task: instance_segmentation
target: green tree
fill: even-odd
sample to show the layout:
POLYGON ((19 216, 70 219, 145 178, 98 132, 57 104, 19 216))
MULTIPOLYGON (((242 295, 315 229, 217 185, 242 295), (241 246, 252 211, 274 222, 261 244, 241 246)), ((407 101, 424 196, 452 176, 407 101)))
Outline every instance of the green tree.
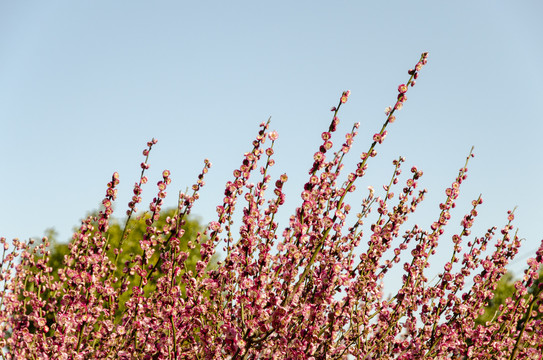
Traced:
MULTIPOLYGON (((114 278, 121 279, 125 277, 131 285, 140 283, 141 277, 137 274, 131 274, 130 265, 134 257, 144 255, 139 243, 147 229, 146 221, 151 215, 144 213, 127 221, 111 218, 106 235, 108 242, 108 255, 111 260, 117 258, 116 249, 120 250, 114 271, 114 278)), ((188 252, 189 256, 185 262, 182 272, 194 272, 196 264, 200 259, 200 241, 205 241, 205 238, 197 239, 203 232, 203 227, 197 219, 190 217, 181 226, 184 232, 180 246, 182 251, 188 252)), ((53 229, 46 229, 45 234, 51 244, 47 266, 52 268, 52 274, 55 281, 59 281, 59 269, 63 269, 66 265, 64 257, 70 253, 72 244, 57 242, 58 233, 53 229)), ((160 252, 155 252, 149 262, 156 265, 150 275, 145 290, 148 295, 156 289, 156 282, 162 275, 160 267, 160 252)), ((160 216, 153 224, 155 228, 162 229, 168 226, 168 221, 176 216, 177 208, 162 210, 160 216)), ((131 291, 123 291, 119 302, 120 306, 116 315, 120 316, 124 309, 124 305, 131 295, 131 291)), ((114 288, 118 289, 123 282, 119 281, 114 283, 114 288)), ((217 258, 214 258, 210 263, 210 267, 215 267, 217 258)), ((99 212, 91 212, 88 217, 92 218, 97 216, 99 212)), ((46 300, 49 296, 48 291, 42 294, 42 299, 46 300)), ((35 268, 31 270, 36 273, 39 269, 35 268)), ((184 286, 181 285, 184 297, 184 286)), ((38 260, 42 256, 36 256, 38 260)))
MULTIPOLYGON (((507 272, 499 281, 495 290, 493 291, 494 295, 492 299, 489 299, 485 308, 485 313, 475 320, 476 322, 483 325, 492 320, 500 314, 500 305, 505 305, 507 299, 510 298, 514 299, 514 294, 516 293, 515 282, 517 281, 511 272, 507 272)), ((543 280, 543 269, 541 269, 539 277, 528 289, 527 294, 523 297, 527 298, 533 295, 537 296, 541 290, 539 290, 540 284, 543 280)), ((538 312, 537 316, 539 319, 543 318, 543 312, 536 308, 534 310, 538 312)))
POLYGON ((507 272, 500 280, 497 285, 496 289, 493 291, 494 295, 492 299, 488 300, 487 305, 485 308, 485 313, 475 320, 479 324, 484 324, 488 321, 491 321, 496 315, 499 309, 499 306, 505 303, 505 300, 513 295, 515 291, 513 274, 511 272, 507 272))

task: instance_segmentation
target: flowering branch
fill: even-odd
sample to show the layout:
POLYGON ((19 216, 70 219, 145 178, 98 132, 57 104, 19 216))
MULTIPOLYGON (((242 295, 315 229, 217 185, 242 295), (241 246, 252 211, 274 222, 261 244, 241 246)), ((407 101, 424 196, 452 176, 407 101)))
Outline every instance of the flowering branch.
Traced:
POLYGON ((1 358, 8 359, 24 358, 33 359, 265 359, 422 359, 426 358, 529 359, 541 358, 543 297, 538 273, 543 263, 543 241, 534 258, 529 259, 523 279, 515 282, 515 293, 502 304, 492 320, 483 325, 476 322, 521 243, 513 228, 514 210, 509 212, 493 251, 484 255, 498 228, 492 227, 481 237, 471 238, 471 229, 483 203, 482 195, 472 201, 472 208, 460 219, 460 230, 452 234, 453 252, 433 282, 426 277, 433 257, 453 217, 451 212, 459 198, 461 184, 467 179, 468 163, 473 154, 473 147, 449 188, 436 218, 427 229, 417 225, 403 229, 408 219, 424 199, 427 189, 416 189, 423 172, 413 165, 406 179, 402 179, 403 156, 393 161, 392 177, 383 185, 384 195, 378 196, 371 185, 356 214, 347 201, 368 170, 369 160, 377 155, 377 146, 385 140, 389 125, 394 122, 429 55, 424 52, 413 69, 408 70, 409 81, 399 85, 395 104, 385 109, 386 119, 355 167, 340 182, 345 158, 358 134, 359 126, 356 122, 335 151, 332 139, 339 126, 339 110, 349 99, 350 91, 343 92, 315 154, 297 206, 282 234, 275 217, 285 200, 284 185, 288 179, 286 173, 273 180, 270 175, 278 133, 269 130, 270 120, 261 124, 251 150, 245 153, 216 208, 217 218, 192 240, 182 244, 185 226, 211 164, 207 159, 191 192, 179 193, 177 209, 166 217, 162 207, 171 178, 170 170, 164 170, 148 212, 140 216, 143 224, 136 254, 121 256, 123 243, 134 228, 130 219, 137 210, 154 139, 148 142, 139 182, 135 184, 118 248, 110 241, 112 205, 116 197, 119 174, 112 174, 100 212, 86 219, 74 235, 62 267, 56 275, 49 265, 48 239, 36 245, 14 239, 11 246, 4 238, 0 279, 4 282, 0 302, 1 358), (398 266, 403 269, 401 289, 385 300, 383 296, 385 275, 398 266), (226 257, 214 267, 209 266, 221 243, 226 257), (234 229, 235 209, 242 202, 239 230, 234 229), (199 252, 197 261, 189 262, 191 251, 199 252), (259 171, 256 182, 250 182, 251 174, 259 171), (372 210, 377 212, 374 220, 368 224, 372 210))

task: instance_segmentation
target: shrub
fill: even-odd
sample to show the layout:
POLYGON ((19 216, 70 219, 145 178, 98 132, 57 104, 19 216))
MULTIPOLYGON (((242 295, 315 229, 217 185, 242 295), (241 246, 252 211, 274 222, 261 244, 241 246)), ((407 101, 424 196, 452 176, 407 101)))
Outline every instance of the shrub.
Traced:
MULTIPOLYGON (((489 229, 482 237, 468 238, 482 198, 474 199, 471 211, 463 217, 461 230, 452 237, 454 251, 435 282, 427 279, 424 272, 442 237, 466 174, 471 151, 440 205, 440 212, 428 231, 416 225, 403 231, 402 226, 423 200, 427 190, 416 190, 422 172, 414 166, 398 190, 404 158, 393 160, 394 171, 382 197, 376 197, 372 187, 355 215, 346 200, 386 137, 388 125, 394 121, 428 56, 424 52, 405 83, 399 86, 396 104, 386 109, 386 119, 380 131, 374 134, 372 145, 342 183, 343 157, 349 152, 359 126, 355 124, 337 151, 332 153, 332 136, 339 122, 337 114, 351 92, 344 92, 333 112, 331 125, 322 135, 322 143, 314 156, 308 179, 301 193, 302 202, 290 218, 288 227, 281 232, 274 216, 286 199, 282 188, 287 179, 286 173, 273 182, 267 170, 274 165, 273 148, 278 133, 268 131, 269 121, 261 124, 251 151, 246 153, 240 167, 235 169, 217 209, 217 218, 186 248, 181 248, 182 226, 204 183, 203 178, 211 164, 206 161, 191 194, 180 194, 178 210, 161 228, 156 226, 171 174, 165 169, 139 241, 141 254, 120 264, 120 250, 109 245, 107 233, 119 176, 115 172, 109 184, 101 213, 82 222, 56 280, 48 263, 47 238, 36 247, 14 239, 12 252, 5 239, 2 266, 3 291, 1 309, 3 358, 58 359, 344 359, 419 359, 423 358, 534 359, 542 357, 543 327, 535 312, 543 308, 542 286, 527 291, 534 283, 543 260, 543 244, 529 263, 523 279, 515 283, 515 291, 489 322, 476 324, 509 262, 517 252, 521 242, 512 231, 513 212, 508 213, 508 223, 500 230, 491 255, 483 256, 496 233, 496 228, 489 229), (384 299, 382 280, 386 273, 397 266, 403 267, 402 286, 393 297, 384 299), (238 234, 234 235, 233 216, 238 201, 245 201, 238 234), (208 266, 218 246, 224 246, 225 258, 212 269, 208 266), (186 266, 190 250, 200 246, 200 258, 191 270, 186 266), (377 211, 376 220, 367 227, 371 210, 377 211), (121 298, 127 298, 121 315, 117 317, 121 298), (147 286, 151 276, 157 279, 152 292, 147 286), (249 182, 251 175, 261 173, 256 184, 249 182), (401 255, 410 252, 410 260, 401 264, 401 255), (274 194, 266 199, 266 191, 271 185, 274 194), (473 280, 472 288, 466 288, 466 279, 473 280), (139 275, 134 283, 129 281, 129 275, 139 275), (360 249, 361 240, 367 242, 367 248, 360 249), (115 271, 122 266, 122 275, 115 271)), ((141 185, 147 181, 143 172, 128 211, 129 218, 140 200, 141 185)), ((144 152, 146 158, 155 143, 153 139, 144 152)), ((144 172, 148 168, 147 159, 141 164, 144 172)))

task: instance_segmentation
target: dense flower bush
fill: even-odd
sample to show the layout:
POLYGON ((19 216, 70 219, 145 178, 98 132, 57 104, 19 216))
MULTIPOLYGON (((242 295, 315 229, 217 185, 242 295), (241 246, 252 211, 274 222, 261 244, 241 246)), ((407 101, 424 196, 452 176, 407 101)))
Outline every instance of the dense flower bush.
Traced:
MULTIPOLYGON (((268 130, 269 122, 263 123, 250 151, 245 154, 241 166, 234 171, 217 208, 217 217, 187 250, 180 247, 184 223, 204 183, 204 176, 211 164, 207 160, 190 194, 180 193, 178 210, 162 227, 157 226, 171 173, 165 170, 145 220, 147 226, 138 242, 140 251, 120 262, 120 248, 111 246, 107 234, 120 175, 113 174, 100 213, 83 221, 57 274, 47 265, 48 239, 37 245, 14 240, 11 245, 3 238, 2 274, 3 286, 0 311, 3 359, 461 359, 540 359, 542 355, 543 325, 535 312, 543 310, 541 286, 528 290, 538 277, 543 258, 543 244, 529 262, 523 279, 515 283, 516 291, 486 324, 476 324, 508 263, 518 251, 521 242, 512 231, 513 212, 508 213, 508 223, 499 231, 493 227, 480 237, 469 237, 482 198, 472 200, 472 210, 462 218, 460 231, 453 235, 454 251, 434 282, 427 279, 425 271, 443 235, 467 172, 468 159, 446 192, 439 213, 428 230, 417 226, 401 228, 423 199, 427 190, 416 190, 422 171, 411 167, 408 178, 401 180, 403 157, 394 161, 392 175, 381 198, 376 196, 372 187, 356 211, 346 201, 387 135, 387 127, 394 121, 428 56, 424 52, 405 83, 399 86, 396 104, 386 109, 386 119, 367 152, 362 153, 360 162, 340 181, 344 158, 357 135, 358 123, 347 135, 338 150, 332 153, 332 136, 339 122, 337 114, 351 93, 346 90, 333 110, 332 120, 314 157, 307 182, 301 192, 301 205, 296 209, 285 229, 280 229, 275 217, 285 198, 283 190, 287 174, 273 181, 267 171, 274 165, 273 148, 278 133, 268 130), (382 279, 392 267, 403 274, 401 287, 394 296, 384 299, 382 279), (190 248, 200 247, 200 258, 191 270, 185 267, 190 248), (225 257, 214 269, 207 266, 216 250, 223 246, 225 257), (234 228, 234 210, 240 202, 243 206, 239 230, 234 228), (377 220, 368 225, 371 211, 377 220), (153 291, 146 287, 153 278, 153 291), (248 180, 258 175, 255 184, 248 180), (494 243, 490 253, 484 251, 494 243), (468 278, 474 285, 466 287, 468 278)), ((146 177, 147 158, 155 140, 148 142, 140 180, 134 187, 134 196, 129 205, 128 220, 135 212, 146 177)))

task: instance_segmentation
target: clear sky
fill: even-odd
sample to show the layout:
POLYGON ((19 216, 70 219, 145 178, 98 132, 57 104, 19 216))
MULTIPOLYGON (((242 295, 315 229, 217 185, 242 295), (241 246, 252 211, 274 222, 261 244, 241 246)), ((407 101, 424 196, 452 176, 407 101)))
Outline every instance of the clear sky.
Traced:
MULTIPOLYGON (((482 235, 487 228, 506 224, 506 211, 516 206, 519 236, 526 239, 519 261, 511 267, 519 272, 530 251, 534 251, 542 237, 543 209, 541 151, 543 82, 543 3, 539 1, 370 1, 159 1, 4 1, 0 3, 0 137, 3 153, 0 181, 0 237, 41 237, 47 227, 55 227, 61 241, 69 241, 73 228, 87 212, 97 208, 113 172, 118 170, 121 181, 115 215, 124 216, 132 185, 138 179, 144 146, 153 137, 159 140, 150 157, 149 183, 144 189, 144 205, 153 198, 162 169, 173 172, 167 205, 175 205, 177 192, 194 183, 206 157, 214 163, 194 211, 205 223, 215 218, 215 207, 221 200, 224 186, 257 132, 259 123, 272 116, 271 128, 277 131, 275 176, 286 171, 290 179, 286 186, 287 202, 280 218, 284 227, 290 211, 299 204, 301 188, 323 132, 330 122, 330 107, 336 105, 342 90, 351 89, 352 95, 340 114, 341 123, 334 142, 339 143, 354 122, 361 122, 360 132, 346 165, 353 167, 385 119, 383 109, 394 102, 398 85, 408 80, 407 70, 415 65, 422 51, 430 51, 429 60, 379 151, 379 157, 371 162, 367 178, 357 187, 380 186, 389 180, 392 160, 403 154, 406 160, 405 170, 415 164, 425 172, 420 184, 430 192, 415 221, 428 228, 438 214, 438 206, 473 144, 476 156, 471 162, 468 178, 450 224, 450 231, 458 231, 460 220, 473 199, 482 193, 484 199, 473 235, 482 235)), ((446 261, 448 239, 443 239, 445 249, 434 262, 446 261)), ((355 209, 359 198, 349 199, 355 209)))

